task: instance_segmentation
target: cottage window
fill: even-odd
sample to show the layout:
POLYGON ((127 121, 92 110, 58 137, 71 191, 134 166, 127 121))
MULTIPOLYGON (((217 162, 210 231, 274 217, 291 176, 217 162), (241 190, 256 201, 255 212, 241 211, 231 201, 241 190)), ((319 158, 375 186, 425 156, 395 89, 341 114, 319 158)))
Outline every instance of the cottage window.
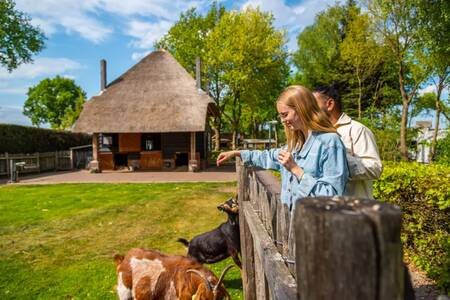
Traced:
POLYGON ((99 148, 101 152, 110 152, 117 151, 118 147, 118 135, 116 134, 111 134, 101 133, 103 134, 99 134, 99 148))
POLYGON ((161 134, 157 133, 143 133, 141 136, 141 147, 142 151, 150 151, 161 150, 161 134))

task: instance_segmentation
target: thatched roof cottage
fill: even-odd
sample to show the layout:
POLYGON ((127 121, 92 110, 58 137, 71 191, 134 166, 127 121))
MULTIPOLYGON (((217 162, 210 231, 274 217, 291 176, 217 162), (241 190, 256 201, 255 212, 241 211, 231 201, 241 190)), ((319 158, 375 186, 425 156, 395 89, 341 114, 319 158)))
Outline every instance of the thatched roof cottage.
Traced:
MULTIPOLYGON (((199 74, 197 77, 197 82, 167 51, 161 50, 152 52, 118 78, 106 85, 106 61, 101 61, 101 93, 86 102, 80 115, 74 126, 74 132, 93 133, 93 161, 91 166, 102 170, 126 167, 157 170, 185 165, 191 170, 206 166, 208 157, 210 134, 207 119, 217 111, 213 99, 201 90, 199 74)), ((199 61, 197 61, 197 75, 199 72, 199 61)))

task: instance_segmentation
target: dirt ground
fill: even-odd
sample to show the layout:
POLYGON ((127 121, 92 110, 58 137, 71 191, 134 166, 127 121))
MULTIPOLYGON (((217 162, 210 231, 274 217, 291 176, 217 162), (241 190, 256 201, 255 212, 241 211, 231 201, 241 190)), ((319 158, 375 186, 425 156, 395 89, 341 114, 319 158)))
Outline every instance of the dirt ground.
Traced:
MULTIPOLYGON (((444 294, 439 292, 439 290, 433 281, 428 278, 425 273, 419 270, 413 265, 409 263, 408 268, 410 273, 413 286, 415 291, 415 295, 417 300, 434 300, 438 298, 438 296, 444 294)), ((448 300, 450 298, 445 298, 448 300)))

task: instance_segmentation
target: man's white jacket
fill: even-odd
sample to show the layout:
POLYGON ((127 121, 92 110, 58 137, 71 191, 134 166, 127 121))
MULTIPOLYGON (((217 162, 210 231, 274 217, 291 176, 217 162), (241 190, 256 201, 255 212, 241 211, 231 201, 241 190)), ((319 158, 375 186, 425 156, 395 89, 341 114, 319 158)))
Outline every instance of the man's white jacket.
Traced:
POLYGON ((344 195, 349 196, 353 196, 363 198, 373 199, 373 180, 378 179, 382 171, 382 165, 374 135, 369 129, 362 124, 352 119, 343 112, 338 121, 334 125, 339 133, 347 151, 347 157, 350 175, 344 195))

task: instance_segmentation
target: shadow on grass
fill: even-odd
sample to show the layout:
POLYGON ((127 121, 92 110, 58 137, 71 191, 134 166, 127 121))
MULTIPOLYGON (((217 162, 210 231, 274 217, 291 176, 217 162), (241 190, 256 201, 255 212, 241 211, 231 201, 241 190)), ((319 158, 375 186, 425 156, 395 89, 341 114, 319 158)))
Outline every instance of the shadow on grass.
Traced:
POLYGON ((227 289, 229 288, 238 289, 242 289, 242 280, 239 278, 234 278, 236 279, 231 279, 227 280, 227 279, 224 280, 224 284, 227 289))

